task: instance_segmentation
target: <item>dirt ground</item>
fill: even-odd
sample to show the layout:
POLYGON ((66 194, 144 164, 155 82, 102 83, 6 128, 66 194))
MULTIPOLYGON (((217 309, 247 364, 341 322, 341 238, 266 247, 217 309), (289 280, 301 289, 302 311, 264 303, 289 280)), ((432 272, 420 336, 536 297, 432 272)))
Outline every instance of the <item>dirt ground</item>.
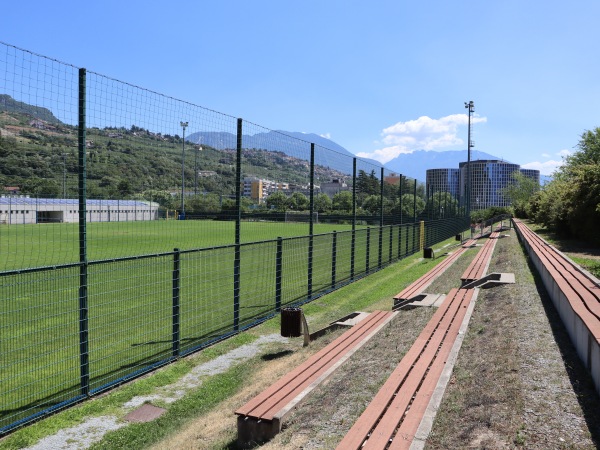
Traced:
MULTIPOLYGON (((511 272, 515 274, 516 284, 480 291, 469 328, 427 444, 426 449, 474 448, 479 449, 592 449, 600 446, 600 402, 589 376, 578 359, 558 316, 538 277, 534 275, 512 229, 498 241, 489 272, 511 272)), ((261 449, 332 449, 336 446, 410 347, 433 313, 432 308, 416 308, 401 313, 306 399, 294 412, 283 431, 267 444, 261 445, 261 449)), ((305 350, 298 342, 273 344, 256 365, 257 370, 249 375, 246 388, 208 415, 200 417, 179 433, 153 448, 190 449, 236 449, 236 420, 233 411, 335 337, 335 333, 318 340, 305 350)), ((478 249, 471 249, 426 291, 433 293, 443 293, 456 286, 458 278, 478 249)))

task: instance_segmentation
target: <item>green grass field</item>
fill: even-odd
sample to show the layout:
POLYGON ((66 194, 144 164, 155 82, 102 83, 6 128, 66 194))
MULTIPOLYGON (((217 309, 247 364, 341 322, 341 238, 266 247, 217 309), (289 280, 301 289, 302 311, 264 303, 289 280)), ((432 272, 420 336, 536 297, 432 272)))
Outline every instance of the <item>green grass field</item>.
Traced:
MULTIPOLYGON (((89 261, 171 252, 176 248, 184 250, 230 245, 235 243, 235 221, 213 221, 209 220, 197 221, 158 220, 154 221, 96 223, 87 223, 87 252, 89 261)), ((11 225, 0 225, 0 272, 11 270, 75 263, 79 261, 79 235, 78 224, 70 223, 57 224, 11 225)), ((304 236, 308 234, 308 223, 251 222, 241 222, 241 242, 252 242, 276 239, 278 237, 304 236)), ((351 230, 351 225, 329 224, 314 224, 314 234, 351 230)))
MULTIPOLYGON (((176 247, 183 250, 206 247, 213 249, 181 253, 179 278, 180 294, 180 349, 184 353, 233 330, 234 305, 234 247, 226 247, 233 242, 234 224, 227 222, 165 221, 154 223, 89 224, 88 231, 89 261, 108 260, 88 267, 88 337, 90 390, 95 391, 170 357, 173 343, 173 254, 145 258, 109 261, 124 256, 166 253, 176 247)), ((80 371, 79 315, 79 267, 66 267, 0 277, 0 428, 79 395, 80 371)), ((26 225, 0 228, 0 251, 14 255, 4 268, 50 266, 77 260, 77 226, 63 225, 26 225)), ((240 288, 240 328, 275 311, 276 264, 277 242, 250 242, 241 247, 240 288)), ((309 238, 305 236, 307 224, 242 223, 243 242, 271 240, 278 236, 304 236, 284 240, 282 246, 282 305, 307 299, 309 238)), ((335 276, 336 285, 350 279, 351 234, 341 226, 317 224, 313 241, 313 294, 332 288, 333 230, 337 230, 335 276)), ((356 230, 355 275, 359 276, 378 267, 380 255, 380 228, 356 230)), ((399 227, 384 227, 381 242, 381 262, 385 264, 405 254, 415 252, 412 224, 399 227)))

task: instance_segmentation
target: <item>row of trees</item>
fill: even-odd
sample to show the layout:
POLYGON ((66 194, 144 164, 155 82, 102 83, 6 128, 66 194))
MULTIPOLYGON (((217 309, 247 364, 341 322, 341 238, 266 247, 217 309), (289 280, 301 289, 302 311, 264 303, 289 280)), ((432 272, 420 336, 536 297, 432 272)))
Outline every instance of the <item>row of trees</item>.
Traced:
MULTIPOLYGON (((348 214, 353 211, 353 194, 349 191, 342 191, 335 194, 332 198, 322 193, 315 195, 314 200, 314 210, 320 213, 327 213, 348 214)), ((267 209, 281 212, 290 211, 307 211, 310 207, 310 201, 303 193, 295 192, 289 197, 283 192, 279 191, 270 195, 265 202, 267 209)), ((413 194, 403 194, 401 202, 399 198, 393 200, 385 197, 383 201, 384 215, 399 215, 401 210, 406 217, 412 217, 415 213, 415 198, 413 194)), ((357 204, 357 214, 379 215, 381 210, 381 195, 372 194, 363 197, 357 204)), ((417 196, 416 201, 416 215, 420 214, 425 208, 425 201, 421 198, 417 196)))
POLYGON ((600 128, 596 128, 592 131, 584 131, 578 144, 578 151, 564 159, 564 163, 553 175, 553 180, 537 192, 532 193, 528 191, 526 185, 522 185, 520 196, 515 206, 515 215, 522 217, 526 217, 564 236, 582 239, 600 245, 600 231, 598 225, 600 221, 600 128))
MULTIPOLYGON (((446 217, 458 214, 458 202, 448 193, 439 192, 432 195, 427 202, 421 197, 410 194, 405 194, 394 199, 383 198, 384 215, 402 216, 407 220, 424 212, 431 217, 446 217)), ((289 196, 280 190, 268 196, 264 203, 255 204, 248 198, 243 197, 241 207, 243 212, 255 211, 260 212, 275 212, 279 213, 288 211, 305 212, 310 210, 310 200, 304 193, 296 192, 289 196)), ((185 197, 185 207, 187 212, 191 214, 217 213, 236 210, 235 199, 231 196, 225 196, 209 193, 185 197)), ((351 191, 341 191, 331 198, 325 194, 319 193, 314 196, 314 210, 321 214, 336 214, 347 215, 353 213, 353 195, 351 191)), ((181 203, 181 197, 172 195, 167 191, 149 190, 135 196, 136 199, 153 201, 170 210, 179 210, 181 203)), ((357 195, 357 215, 381 215, 381 196, 372 194, 362 198, 360 202, 357 195)))

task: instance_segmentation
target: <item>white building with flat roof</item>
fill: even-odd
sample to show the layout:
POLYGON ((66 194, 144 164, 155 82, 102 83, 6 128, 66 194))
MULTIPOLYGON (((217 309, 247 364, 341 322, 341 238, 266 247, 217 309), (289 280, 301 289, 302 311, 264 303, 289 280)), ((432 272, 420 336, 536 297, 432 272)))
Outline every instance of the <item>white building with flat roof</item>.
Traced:
MULTIPOLYGON (((79 199, 60 199, 34 198, 18 196, 1 196, 0 201, 0 224, 27 224, 50 223, 79 223, 79 199)), ((151 201, 129 200, 107 200, 87 199, 86 204, 86 222, 111 222, 157 220, 159 204, 151 201)))

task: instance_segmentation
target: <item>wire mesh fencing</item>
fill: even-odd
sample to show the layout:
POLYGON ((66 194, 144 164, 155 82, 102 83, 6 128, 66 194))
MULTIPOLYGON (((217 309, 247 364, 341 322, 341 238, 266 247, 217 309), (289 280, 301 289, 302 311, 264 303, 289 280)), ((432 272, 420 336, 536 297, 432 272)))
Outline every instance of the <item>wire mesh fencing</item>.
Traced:
POLYGON ((360 160, 338 148, 267 128, 0 43, 0 184, 4 189, 0 202, 0 434, 96 394, 252 326, 278 313, 285 306, 302 304, 468 228, 464 214, 447 193, 429 193, 416 181, 392 172, 371 161, 360 160))

